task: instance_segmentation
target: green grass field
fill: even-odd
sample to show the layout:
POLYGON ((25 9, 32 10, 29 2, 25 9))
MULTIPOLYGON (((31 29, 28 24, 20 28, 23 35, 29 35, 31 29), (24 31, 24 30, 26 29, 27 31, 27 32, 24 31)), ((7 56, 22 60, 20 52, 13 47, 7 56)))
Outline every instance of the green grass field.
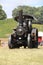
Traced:
POLYGON ((5 48, 0 48, 0 65, 43 65, 43 47, 39 47, 38 49, 27 49, 29 48, 25 49, 24 48, 16 49, 12 49, 12 50, 7 47, 5 48))
MULTIPOLYGON (((17 27, 17 22, 16 22, 12 19, 9 19, 5 20, 0 20, 0 38, 4 38, 9 36, 9 34, 10 34, 14 31, 11 29, 13 29, 17 27)), ((38 28, 39 31, 43 31, 43 25, 39 25, 36 24, 32 26, 38 28)))
POLYGON ((0 37, 4 38, 2 37, 8 37, 8 35, 12 33, 13 29, 17 26, 17 22, 16 22, 12 19, 8 19, 6 20, 2 20, 4 21, 0 20, 0 37))

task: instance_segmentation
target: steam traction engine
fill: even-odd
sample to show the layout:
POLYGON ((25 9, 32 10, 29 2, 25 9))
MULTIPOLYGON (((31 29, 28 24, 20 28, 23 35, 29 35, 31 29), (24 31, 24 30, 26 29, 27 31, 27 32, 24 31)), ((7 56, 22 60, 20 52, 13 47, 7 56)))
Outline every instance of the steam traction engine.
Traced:
POLYGON ((24 46, 24 48, 28 47, 29 48, 38 48, 38 29, 34 28, 32 28, 32 20, 34 20, 34 17, 29 15, 24 15, 22 9, 20 12, 19 10, 19 15, 14 18, 18 23, 19 21, 19 24, 15 30, 14 28, 14 33, 10 35, 12 36, 9 37, 8 45, 10 49, 15 48, 21 48, 19 47, 24 46))

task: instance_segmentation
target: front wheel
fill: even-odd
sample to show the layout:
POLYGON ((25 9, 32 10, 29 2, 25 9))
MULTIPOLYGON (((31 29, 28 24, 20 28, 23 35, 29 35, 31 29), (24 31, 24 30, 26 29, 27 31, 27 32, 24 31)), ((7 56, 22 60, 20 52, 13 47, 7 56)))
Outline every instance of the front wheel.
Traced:
POLYGON ((11 50, 13 47, 13 46, 11 42, 11 37, 10 35, 8 42, 8 46, 11 50))

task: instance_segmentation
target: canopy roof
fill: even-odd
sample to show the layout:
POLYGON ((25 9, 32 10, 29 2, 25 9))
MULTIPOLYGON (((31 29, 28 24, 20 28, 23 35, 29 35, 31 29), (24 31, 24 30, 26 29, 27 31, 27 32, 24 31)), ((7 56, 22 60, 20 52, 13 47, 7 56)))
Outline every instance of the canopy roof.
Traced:
MULTIPOLYGON (((26 19, 34 20, 33 19, 35 18, 33 16, 29 15, 23 15, 23 20, 26 19)), ((19 17, 20 16, 18 16, 14 17, 15 20, 18 21, 19 17)))

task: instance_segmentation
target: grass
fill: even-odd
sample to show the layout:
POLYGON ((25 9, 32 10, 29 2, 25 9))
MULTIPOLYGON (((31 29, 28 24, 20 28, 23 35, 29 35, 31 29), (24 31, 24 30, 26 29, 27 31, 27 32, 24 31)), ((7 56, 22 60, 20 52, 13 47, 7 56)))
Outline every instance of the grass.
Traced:
POLYGON ((0 65, 43 65, 43 47, 39 47, 39 49, 27 49, 29 48, 25 49, 23 48, 17 49, 11 49, 13 50, 9 49, 8 50, 8 46, 7 48, 0 48, 0 65))
POLYGON ((42 25, 40 24, 34 24, 31 26, 38 28, 38 31, 43 31, 43 23, 42 25))
POLYGON ((17 24, 17 22, 16 22, 12 19, 8 19, 6 20, 2 20, 4 21, 0 20, 0 37, 4 38, 2 37, 9 37, 7 35, 12 33, 13 29, 16 28, 17 24))
MULTIPOLYGON (((17 22, 12 19, 9 19, 5 20, 0 20, 0 38, 4 38, 9 37, 9 35, 13 32, 12 28, 13 29, 17 27, 17 22)), ((33 28, 34 27, 38 28, 39 31, 43 31, 43 25, 33 24, 33 28)))

